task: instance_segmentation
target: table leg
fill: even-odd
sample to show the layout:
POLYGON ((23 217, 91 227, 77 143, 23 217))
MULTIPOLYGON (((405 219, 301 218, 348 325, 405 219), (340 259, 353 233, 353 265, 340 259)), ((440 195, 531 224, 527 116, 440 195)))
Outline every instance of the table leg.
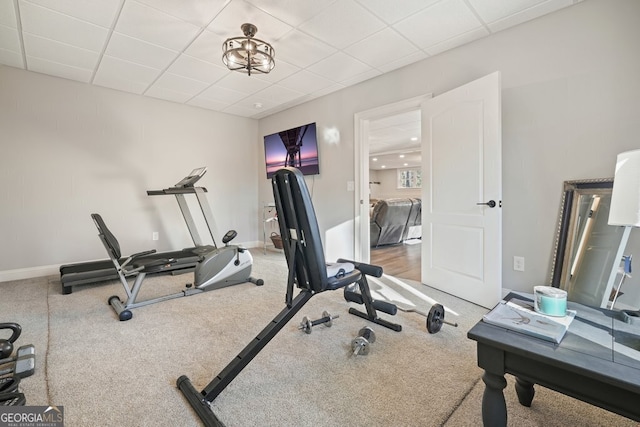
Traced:
POLYGON ((519 402, 522 406, 530 407, 535 394, 534 384, 516 377, 516 382, 515 387, 519 402))
POLYGON ((485 371, 482 378, 485 385, 485 389, 482 402, 482 411, 483 425, 493 427, 507 427, 507 415, 506 404, 503 391, 507 384, 506 380, 503 375, 498 375, 485 371))

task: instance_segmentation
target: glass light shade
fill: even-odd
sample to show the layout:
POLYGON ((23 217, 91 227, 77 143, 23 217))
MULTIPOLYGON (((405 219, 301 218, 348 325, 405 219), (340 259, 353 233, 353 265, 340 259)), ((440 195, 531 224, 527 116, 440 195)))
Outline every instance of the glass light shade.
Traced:
POLYGON ((611 225, 640 227, 640 149, 620 153, 617 157, 613 187, 612 191, 611 204, 608 223, 611 225))

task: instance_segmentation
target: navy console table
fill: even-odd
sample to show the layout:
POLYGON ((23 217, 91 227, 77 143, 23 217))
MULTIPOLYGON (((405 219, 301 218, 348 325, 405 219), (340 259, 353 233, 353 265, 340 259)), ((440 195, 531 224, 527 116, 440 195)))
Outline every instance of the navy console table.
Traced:
MULTIPOLYGON (((529 407, 535 395, 534 384, 540 385, 640 422, 640 324, 631 325, 623 322, 618 312, 585 306, 569 302, 567 308, 576 310, 577 314, 560 344, 556 344, 479 321, 468 333, 468 338, 477 342, 478 366, 485 370, 483 377, 485 388, 482 404, 483 426, 507 426, 507 413, 503 391, 507 384, 504 375, 508 373, 516 377, 516 391, 520 404, 529 407)), ((505 299, 519 299, 533 304, 531 295, 511 292, 505 299)))

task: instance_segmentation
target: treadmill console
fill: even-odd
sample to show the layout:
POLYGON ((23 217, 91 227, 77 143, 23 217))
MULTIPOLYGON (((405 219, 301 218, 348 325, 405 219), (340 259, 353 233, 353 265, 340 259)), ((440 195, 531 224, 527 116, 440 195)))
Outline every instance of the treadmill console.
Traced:
POLYGON ((174 188, 178 188, 193 187, 196 182, 206 173, 206 167, 201 167, 193 170, 189 173, 189 175, 184 178, 174 185, 174 188))

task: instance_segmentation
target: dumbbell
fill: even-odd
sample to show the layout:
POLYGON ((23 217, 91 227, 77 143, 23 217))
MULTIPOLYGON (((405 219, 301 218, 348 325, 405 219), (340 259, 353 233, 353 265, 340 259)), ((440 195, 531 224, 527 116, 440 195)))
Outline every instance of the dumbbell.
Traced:
POLYGON ((367 355, 370 350, 370 344, 375 343, 376 337, 374 331, 370 327, 366 326, 359 330, 359 336, 353 339, 351 344, 354 356, 363 355, 367 355))
POLYGON ((323 323, 327 327, 331 327, 333 319, 339 318, 339 315, 332 316, 327 311, 323 311, 323 317, 319 319, 315 320, 311 320, 305 316, 299 326, 298 329, 302 330, 309 335, 312 331, 312 327, 323 323))
POLYGON ((21 334, 22 330, 20 325, 16 323, 0 323, 0 329, 9 329, 13 331, 9 339, 0 339, 0 359, 4 359, 10 357, 13 352, 13 343, 18 339, 21 334))

